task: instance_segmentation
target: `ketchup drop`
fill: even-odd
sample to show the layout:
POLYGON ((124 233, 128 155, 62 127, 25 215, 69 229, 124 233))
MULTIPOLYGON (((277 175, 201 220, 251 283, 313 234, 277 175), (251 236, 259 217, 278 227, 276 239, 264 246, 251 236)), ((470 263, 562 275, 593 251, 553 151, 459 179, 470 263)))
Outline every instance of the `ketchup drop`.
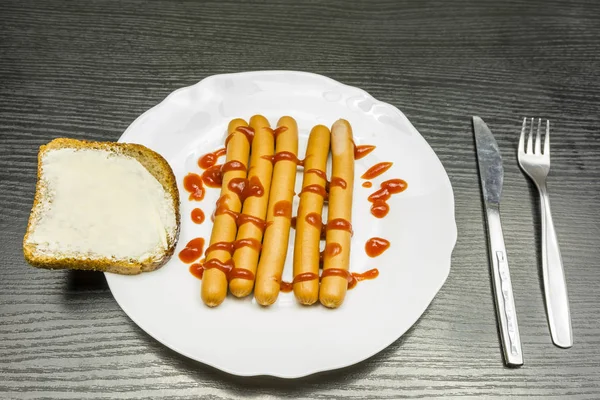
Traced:
POLYGON ((390 247, 390 242, 385 239, 377 237, 373 237, 368 240, 365 245, 365 251, 369 257, 376 257, 380 255, 390 247))

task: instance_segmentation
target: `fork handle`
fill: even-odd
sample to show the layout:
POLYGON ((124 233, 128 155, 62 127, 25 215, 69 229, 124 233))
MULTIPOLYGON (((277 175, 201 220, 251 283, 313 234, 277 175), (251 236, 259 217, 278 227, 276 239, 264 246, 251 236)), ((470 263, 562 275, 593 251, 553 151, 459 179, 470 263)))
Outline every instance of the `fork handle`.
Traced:
POLYGON ((553 344, 563 348, 570 348, 573 344, 572 329, 567 289, 562 259, 555 229, 551 213, 549 199, 545 182, 539 188, 541 205, 542 223, 542 269, 547 316, 553 344))

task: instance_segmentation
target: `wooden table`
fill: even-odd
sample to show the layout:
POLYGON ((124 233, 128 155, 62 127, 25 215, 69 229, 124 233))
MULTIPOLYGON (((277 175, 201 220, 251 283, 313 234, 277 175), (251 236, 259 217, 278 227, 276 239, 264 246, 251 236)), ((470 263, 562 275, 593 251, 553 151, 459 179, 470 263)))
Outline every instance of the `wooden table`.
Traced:
POLYGON ((600 3, 593 1, 379 1, 375 2, 327 1, 293 2, 270 0, 249 4, 232 1, 28 1, 4 0, 0 5, 0 373, 0 398, 238 398, 360 398, 381 399, 450 397, 476 399, 518 397, 600 399, 600 251, 600 190, 598 186, 600 167, 600 3), (102 274, 37 270, 24 263, 21 244, 34 193, 38 146, 58 136, 115 141, 135 118, 175 90, 213 74, 260 69, 285 69, 315 72, 363 89, 402 110, 432 146, 448 172, 455 193, 458 236, 449 279, 424 315, 407 334, 379 354, 355 366, 293 381, 268 378, 237 378, 189 360, 165 348, 138 328, 117 306, 102 274), (494 314, 475 152, 470 116, 481 115, 494 132, 504 157, 505 181, 502 211, 526 365, 514 371, 503 367, 494 314), (540 116, 553 121, 552 168, 548 186, 568 281, 575 345, 567 351, 552 346, 546 321, 539 272, 539 211, 535 189, 517 167, 516 146, 523 116, 540 116))

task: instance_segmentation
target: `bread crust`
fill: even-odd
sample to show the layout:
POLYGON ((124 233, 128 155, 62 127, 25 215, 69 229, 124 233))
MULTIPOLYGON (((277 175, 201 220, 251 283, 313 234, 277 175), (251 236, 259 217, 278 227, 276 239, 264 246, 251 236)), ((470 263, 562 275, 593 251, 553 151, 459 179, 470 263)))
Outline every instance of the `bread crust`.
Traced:
POLYGON ((37 180, 36 189, 32 208, 23 242, 23 249, 25 260, 34 267, 49 269, 68 269, 91 270, 130 275, 156 270, 167 262, 174 252, 179 234, 180 226, 180 200, 175 176, 168 162, 159 154, 142 145, 126 143, 88 141, 65 138, 57 138, 45 145, 41 145, 38 155, 37 180), (169 194, 172 200, 176 218, 176 230, 173 237, 168 233, 167 237, 168 247, 159 257, 142 262, 132 259, 102 258, 55 257, 36 253, 36 245, 29 242, 29 237, 32 231, 33 223, 40 217, 41 209, 44 199, 44 194, 47 189, 42 179, 42 160, 45 152, 64 148, 102 150, 135 158, 139 162, 152 174, 169 194))

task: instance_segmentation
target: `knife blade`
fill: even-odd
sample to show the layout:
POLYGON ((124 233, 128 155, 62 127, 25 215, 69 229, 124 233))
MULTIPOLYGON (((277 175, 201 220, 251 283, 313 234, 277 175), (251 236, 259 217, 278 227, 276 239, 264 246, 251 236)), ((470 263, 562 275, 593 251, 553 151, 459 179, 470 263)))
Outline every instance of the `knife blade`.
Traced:
POLYGON ((503 173, 502 158, 496 141, 492 133, 483 120, 476 116, 472 116, 482 194, 486 212, 486 220, 490 263, 497 318, 499 325, 505 364, 509 366, 519 366, 523 364, 523 358, 519 331, 508 262, 501 224, 499 207, 503 183, 503 173))

